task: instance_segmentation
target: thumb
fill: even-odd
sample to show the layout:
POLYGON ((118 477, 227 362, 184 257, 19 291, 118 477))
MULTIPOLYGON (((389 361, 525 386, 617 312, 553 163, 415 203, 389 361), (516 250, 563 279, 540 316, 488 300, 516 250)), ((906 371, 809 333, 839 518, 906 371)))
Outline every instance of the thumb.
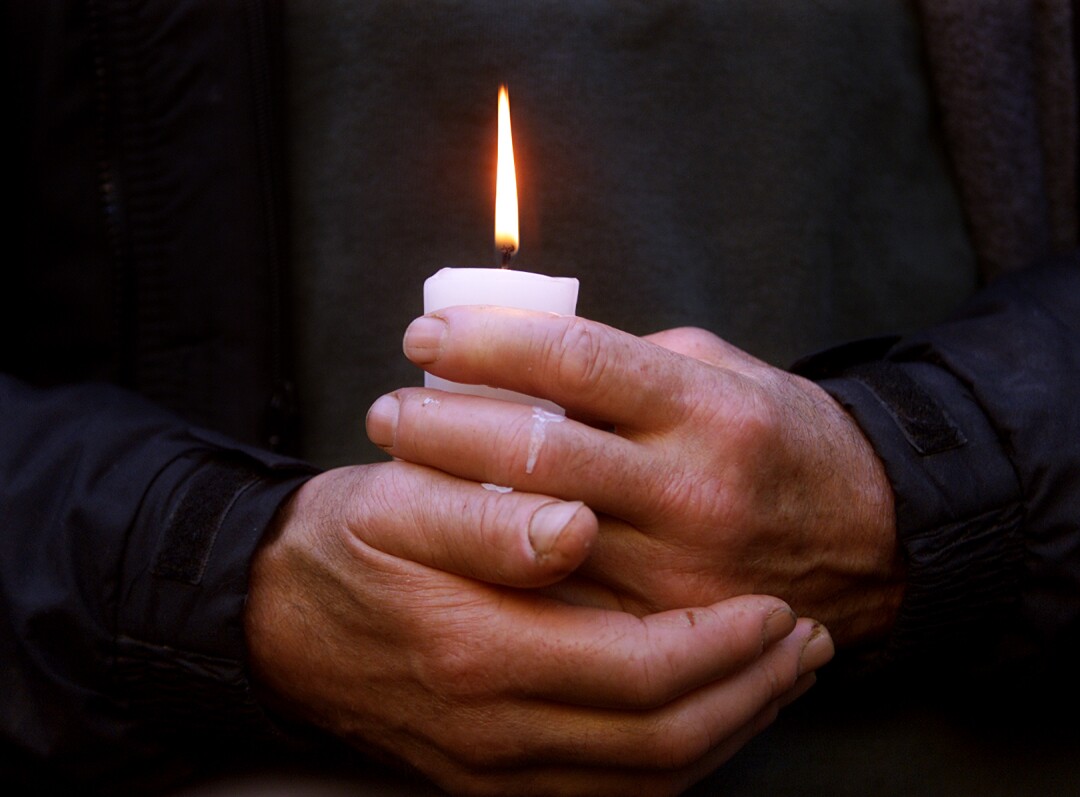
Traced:
POLYGON ((545 496, 516 492, 455 478, 430 468, 397 461, 364 468, 347 469, 349 478, 361 481, 347 486, 350 504, 346 522, 352 534, 368 545, 396 557, 407 559, 433 568, 492 583, 523 588, 545 586, 564 578, 585 560, 598 534, 598 518, 581 501, 566 502, 545 496))

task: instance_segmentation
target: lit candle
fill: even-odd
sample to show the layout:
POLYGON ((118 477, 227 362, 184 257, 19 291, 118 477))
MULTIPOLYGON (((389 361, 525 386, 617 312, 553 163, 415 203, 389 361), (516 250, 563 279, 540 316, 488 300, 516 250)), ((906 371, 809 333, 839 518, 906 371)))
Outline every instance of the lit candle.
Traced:
MULTIPOLYGON (((559 278, 505 268, 519 247, 517 193, 508 95, 504 85, 499 92, 498 115, 498 148, 495 219, 495 245, 501 256, 503 268, 444 268, 424 282, 424 313, 457 305, 489 305, 570 315, 575 314, 579 283, 576 278, 559 278)), ((425 386, 460 393, 486 396, 535 405, 550 411, 562 411, 555 404, 511 391, 484 386, 458 384, 426 373, 425 386)))

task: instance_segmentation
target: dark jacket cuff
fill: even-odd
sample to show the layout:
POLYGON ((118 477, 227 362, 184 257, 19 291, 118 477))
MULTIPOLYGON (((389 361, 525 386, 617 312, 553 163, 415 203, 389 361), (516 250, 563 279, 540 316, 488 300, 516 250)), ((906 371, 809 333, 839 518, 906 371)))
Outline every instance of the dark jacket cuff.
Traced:
POLYGON ((894 362, 884 359, 896 339, 882 339, 845 346, 798 363, 796 371, 815 380, 852 415, 879 455, 894 491, 898 540, 906 562, 906 592, 894 628, 882 654, 887 659, 911 659, 928 652, 939 662, 943 654, 953 657, 976 654, 981 630, 1015 600, 1020 583, 1023 549, 1021 535, 1022 506, 1019 481, 1003 444, 969 390, 947 370, 926 362, 894 362))
POLYGON ((164 736, 187 740, 229 738, 234 752, 239 739, 254 746, 271 738, 283 739, 278 727, 260 709, 248 680, 243 622, 250 560, 279 507, 313 472, 305 465, 264 452, 233 446, 187 453, 170 463, 155 479, 138 514, 125 559, 120 583, 126 587, 118 603, 116 673, 134 709, 164 736))

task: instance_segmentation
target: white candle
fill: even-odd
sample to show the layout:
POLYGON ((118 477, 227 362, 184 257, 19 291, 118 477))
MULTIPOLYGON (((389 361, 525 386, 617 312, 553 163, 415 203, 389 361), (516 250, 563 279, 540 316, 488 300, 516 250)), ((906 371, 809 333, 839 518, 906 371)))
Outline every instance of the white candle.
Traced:
MULTIPOLYGON (((527 310, 545 311, 562 315, 575 315, 579 284, 576 278, 553 277, 505 268, 519 244, 517 191, 507 87, 501 86, 498 98, 498 147, 495 212, 495 244, 502 257, 503 269, 473 268, 444 268, 426 280, 424 286, 424 314, 449 307, 463 305, 485 305, 527 310)), ((459 384, 425 373, 425 385, 432 388, 529 404, 551 412, 563 413, 562 409, 553 403, 508 390, 480 385, 459 384)))
MULTIPOLYGON (((576 278, 552 277, 534 273, 505 269, 465 268, 443 268, 424 282, 424 312, 428 313, 448 307, 460 305, 490 305, 509 308, 550 312, 565 315, 575 315, 579 284, 576 278)), ((562 412, 561 408, 552 403, 509 390, 479 385, 464 385, 425 373, 425 386, 438 389, 473 395, 480 395, 539 406, 551 412, 562 412)))

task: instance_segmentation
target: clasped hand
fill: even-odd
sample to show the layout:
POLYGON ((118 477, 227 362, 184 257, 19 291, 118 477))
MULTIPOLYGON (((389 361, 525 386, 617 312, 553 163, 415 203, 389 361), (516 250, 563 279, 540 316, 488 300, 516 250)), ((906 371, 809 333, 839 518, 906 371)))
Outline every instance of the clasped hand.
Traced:
POLYGON ((313 723, 374 754, 409 763, 452 792, 486 794, 676 794, 715 769, 813 683, 814 671, 832 657, 833 641, 821 624, 797 617, 779 595, 803 613, 827 619, 839 633, 874 634, 884 625, 899 582, 891 533, 891 499, 877 460, 851 420, 817 388, 764 365, 705 333, 683 330, 640 339, 588 321, 504 310, 455 308, 413 323, 405 338, 407 355, 434 373, 456 381, 494 384, 550 399, 569 409, 563 422, 528 407, 416 388, 400 390, 375 402, 367 418, 368 435, 398 461, 331 471, 309 481, 287 503, 254 559, 245 622, 253 677, 268 703, 284 714, 313 723), (483 488, 482 482, 512 487, 512 493, 483 488))
POLYGON ((379 758, 406 762, 452 793, 534 795, 675 794, 707 775, 773 719, 780 707, 806 690, 832 653, 832 642, 817 623, 798 619, 778 598, 751 596, 645 616, 564 604, 528 589, 555 583, 582 562, 596 538, 598 522, 588 507, 521 492, 502 494, 421 466, 392 462, 332 471, 310 480, 287 504, 254 560, 245 619, 252 675, 266 703, 280 713, 321 727, 379 758))
POLYGON ((530 407, 421 389, 404 389, 378 400, 367 417, 369 437, 393 456, 475 480, 585 503, 601 515, 601 535, 576 577, 560 585, 561 594, 589 604, 622 608, 639 614, 709 603, 739 594, 760 593, 782 596, 799 614, 821 619, 839 642, 871 639, 888 631, 902 593, 902 570, 895 540, 892 494, 879 460, 853 420, 833 399, 812 382, 771 367, 703 330, 675 329, 642 339, 584 319, 493 308, 458 307, 417 319, 404 336, 406 356, 432 373, 453 381, 506 387, 565 406, 571 419, 559 424, 530 407))

